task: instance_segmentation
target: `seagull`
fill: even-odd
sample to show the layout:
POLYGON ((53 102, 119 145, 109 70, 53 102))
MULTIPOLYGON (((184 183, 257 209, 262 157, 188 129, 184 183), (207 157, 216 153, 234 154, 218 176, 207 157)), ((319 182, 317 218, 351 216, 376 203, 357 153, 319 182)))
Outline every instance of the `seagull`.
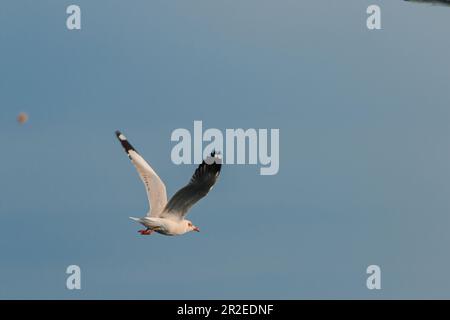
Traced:
POLYGON ((208 194, 216 182, 219 176, 222 162, 220 155, 214 151, 198 166, 188 184, 175 193, 171 199, 167 201, 166 187, 163 182, 157 174, 145 160, 134 148, 120 131, 116 131, 115 133, 119 141, 133 164, 136 168, 139 175, 145 186, 150 207, 148 212, 145 217, 139 218, 131 217, 129 218, 143 225, 146 229, 137 231, 142 235, 149 235, 155 232, 165 235, 171 236, 180 235, 193 231, 200 232, 199 228, 190 221, 184 218, 192 206, 208 194))

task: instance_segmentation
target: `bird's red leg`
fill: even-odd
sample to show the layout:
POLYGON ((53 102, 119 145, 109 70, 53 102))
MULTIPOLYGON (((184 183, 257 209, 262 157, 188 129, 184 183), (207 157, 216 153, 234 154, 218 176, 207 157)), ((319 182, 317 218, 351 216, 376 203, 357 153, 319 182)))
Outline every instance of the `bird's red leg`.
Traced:
POLYGON ((153 231, 150 229, 148 228, 144 230, 139 230, 138 232, 142 235, 150 235, 153 231))

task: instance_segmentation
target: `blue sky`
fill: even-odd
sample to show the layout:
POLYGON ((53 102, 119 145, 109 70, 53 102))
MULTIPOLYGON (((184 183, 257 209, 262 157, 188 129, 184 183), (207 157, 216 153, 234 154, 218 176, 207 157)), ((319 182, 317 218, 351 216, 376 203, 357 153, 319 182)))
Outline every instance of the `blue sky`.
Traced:
POLYGON ((229 1, 49 1, 2 1, 0 13, 0 142, 2 146, 0 176, 0 298, 129 299, 262 298, 449 298, 450 186, 450 78, 449 9, 400 1, 271 1, 265 0, 229 1), (260 176, 258 166, 225 166, 216 188, 192 209, 189 217, 203 232, 178 237, 140 236, 129 216, 143 215, 148 208, 143 186, 114 136, 114 130, 121 129, 166 182, 169 196, 188 181, 196 166, 175 166, 170 160, 170 133, 177 128, 192 129, 194 120, 202 120, 205 128, 280 128, 280 172, 273 176, 260 176), (70 31, 65 28, 66 6, 77 3, 82 9, 82 31, 70 31), (382 9, 382 31, 367 31, 365 24, 367 5, 377 3, 382 9), (82 267, 82 291, 66 290, 66 269, 71 263, 82 267), (367 265, 378 264, 382 271, 382 290, 369 291, 365 286, 367 265), (30 115, 28 124, 20 127, 14 119, 21 110, 30 115))

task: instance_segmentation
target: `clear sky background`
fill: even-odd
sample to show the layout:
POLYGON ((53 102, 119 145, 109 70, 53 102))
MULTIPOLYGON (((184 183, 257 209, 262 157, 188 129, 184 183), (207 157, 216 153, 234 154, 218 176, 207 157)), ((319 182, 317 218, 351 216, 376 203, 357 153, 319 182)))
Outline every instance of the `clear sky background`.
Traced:
POLYGON ((267 0, 219 1, 194 0, 184 1, 97 1, 3 0, 0 7, 0 298, 101 298, 150 299, 249 298, 450 298, 450 196, 450 41, 450 8, 406 3, 400 0, 378 1, 271 1, 267 0), (192 209, 189 218, 203 231, 179 237, 139 236, 137 224, 127 218, 146 214, 147 202, 143 185, 115 138, 114 130, 121 129, 166 182, 169 196, 188 181, 196 165, 175 166, 170 159, 170 133, 177 128, 193 129, 193 120, 202 120, 205 128, 280 128, 280 172, 274 176, 260 176, 258 166, 225 166, 216 188, 192 209), (82 267, 82 291, 67 291, 65 269, 70 263, 82 267), (366 6, 375 3, 382 7, 382 31, 369 31, 366 27, 366 6), (66 6, 77 3, 82 9, 82 31, 66 30, 66 6), (367 290, 365 268, 374 263, 382 268, 382 290, 367 290), (21 110, 30 115, 28 124, 20 127, 14 119, 21 110))

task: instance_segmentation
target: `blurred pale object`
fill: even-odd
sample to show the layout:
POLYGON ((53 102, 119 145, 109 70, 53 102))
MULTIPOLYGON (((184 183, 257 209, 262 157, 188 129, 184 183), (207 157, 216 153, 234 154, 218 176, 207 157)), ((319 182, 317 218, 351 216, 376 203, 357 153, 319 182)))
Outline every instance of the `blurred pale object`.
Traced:
POLYGON ((17 117, 17 121, 21 124, 23 124, 27 122, 28 120, 28 116, 25 112, 21 112, 17 117))

